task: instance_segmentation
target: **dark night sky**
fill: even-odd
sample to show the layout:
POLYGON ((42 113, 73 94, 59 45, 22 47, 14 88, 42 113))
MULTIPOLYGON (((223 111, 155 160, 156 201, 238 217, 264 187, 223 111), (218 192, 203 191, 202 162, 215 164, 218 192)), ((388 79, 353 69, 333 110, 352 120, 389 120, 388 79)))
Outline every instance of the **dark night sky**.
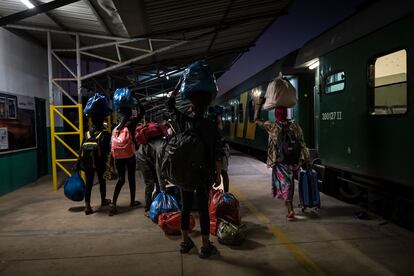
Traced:
POLYGON ((277 19, 274 23, 258 40, 255 47, 251 48, 249 52, 245 53, 232 67, 229 71, 222 75, 218 80, 219 93, 221 94, 226 92, 249 77, 253 75, 272 63, 277 59, 298 48, 308 41, 348 16, 354 13, 356 7, 365 0, 297 0, 289 7, 288 14, 277 19))

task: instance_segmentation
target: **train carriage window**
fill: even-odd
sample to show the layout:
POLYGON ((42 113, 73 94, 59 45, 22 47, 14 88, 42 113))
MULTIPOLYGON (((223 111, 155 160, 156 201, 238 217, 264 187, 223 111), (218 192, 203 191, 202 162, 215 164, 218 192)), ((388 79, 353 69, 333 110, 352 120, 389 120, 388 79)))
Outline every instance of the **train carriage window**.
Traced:
POLYGON ((234 123, 235 119, 235 107, 233 106, 231 106, 230 110, 231 122, 234 123))
POLYGON ((369 66, 370 82, 369 81, 372 98, 370 107, 371 115, 384 115, 403 114, 407 112, 407 54, 406 50, 401 50, 375 58, 369 66))
POLYGON ((17 112, 16 99, 11 98, 7 98, 7 104, 8 118, 11 119, 16 119, 17 117, 17 112))
POLYGON ((325 93, 328 94, 342 91, 345 87, 345 73, 342 71, 329 75, 325 80, 325 93))
POLYGON ((7 117, 6 110, 6 98, 4 97, 0 97, 0 119, 5 118, 7 117))
POLYGON ((243 117, 244 114, 243 109, 243 105, 244 104, 240 103, 238 105, 238 122, 243 123, 244 117, 243 119, 244 115, 243 117))

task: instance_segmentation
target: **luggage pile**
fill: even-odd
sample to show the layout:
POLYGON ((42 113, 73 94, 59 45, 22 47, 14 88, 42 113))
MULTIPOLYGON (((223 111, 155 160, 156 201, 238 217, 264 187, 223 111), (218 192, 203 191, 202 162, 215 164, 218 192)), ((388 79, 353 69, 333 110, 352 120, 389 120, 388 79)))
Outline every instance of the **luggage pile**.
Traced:
MULTIPOLYGON (((154 198, 154 199, 150 207, 150 212, 149 216, 151 220, 159 225, 166 235, 181 235, 181 214, 179 206, 177 201, 175 197, 163 191, 154 198)), ((190 213, 190 226, 189 230, 190 232, 194 229, 195 225, 195 221, 194 217, 190 213)))
POLYGON ((246 226, 241 223, 240 208, 239 202, 235 196, 231 193, 227 193, 220 190, 216 190, 212 189, 210 193, 209 202, 210 224, 210 234, 217 236, 218 240, 221 244, 234 245, 238 245, 242 243, 246 236, 246 226))

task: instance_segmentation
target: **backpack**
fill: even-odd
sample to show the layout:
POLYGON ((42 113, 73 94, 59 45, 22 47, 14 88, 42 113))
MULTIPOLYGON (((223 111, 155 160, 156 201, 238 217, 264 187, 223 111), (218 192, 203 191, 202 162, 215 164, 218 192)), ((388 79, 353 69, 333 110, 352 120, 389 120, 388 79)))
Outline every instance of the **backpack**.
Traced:
POLYGON ((80 158, 81 169, 85 170, 86 169, 94 169, 96 160, 102 156, 102 143, 103 131, 99 132, 97 135, 93 136, 91 135, 90 131, 86 131, 86 139, 81 146, 81 150, 79 160, 80 158))
POLYGON ((290 165, 297 164, 299 160, 301 153, 301 146, 294 132, 290 127, 292 123, 285 125, 279 125, 281 129, 278 135, 278 140, 276 152, 277 152, 278 160, 280 163, 290 165))
POLYGON ((163 178, 185 190, 194 190, 197 184, 203 181, 203 176, 209 175, 205 173, 207 170, 204 159, 206 152, 204 143, 198 134, 196 133, 194 128, 190 128, 173 136, 165 146, 162 154, 161 155, 161 173, 163 178))
POLYGON ((154 138, 163 137, 167 135, 167 133, 166 129, 162 126, 156 123, 151 122, 151 123, 146 124, 142 125, 141 124, 136 127, 135 134, 135 140, 140 144, 147 144, 150 140, 154 138))
POLYGON ((132 136, 127 126, 126 126, 121 130, 117 130, 119 129, 115 128, 112 134, 111 141, 111 150, 112 156, 116 159, 122 159, 129 158, 135 155, 135 144, 132 138, 132 136))

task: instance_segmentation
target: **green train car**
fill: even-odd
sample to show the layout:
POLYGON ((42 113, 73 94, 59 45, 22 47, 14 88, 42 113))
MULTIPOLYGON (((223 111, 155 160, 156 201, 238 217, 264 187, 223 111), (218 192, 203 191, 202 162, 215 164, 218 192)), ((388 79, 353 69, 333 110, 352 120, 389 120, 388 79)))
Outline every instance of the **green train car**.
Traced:
MULTIPOLYGON (((413 68, 414 36, 408 34, 414 26, 414 4, 409 1, 396 7, 392 7, 385 1, 381 1, 353 15, 307 43, 300 49, 284 57, 219 98, 217 102, 224 106, 225 136, 232 143, 264 151, 267 146, 267 135, 252 122, 254 102, 264 93, 268 82, 282 72, 298 90, 298 105, 290 111, 291 116, 302 126, 306 141, 308 146, 320 160, 315 166, 320 173, 321 189, 325 193, 338 195, 342 198, 361 202, 365 206, 378 211, 383 215, 413 228, 414 216, 411 211, 414 204, 414 170, 411 162, 414 151, 414 131, 412 127, 414 120, 414 74, 408 72, 413 68)), ((273 112, 264 112, 263 117, 274 120, 273 112)))

